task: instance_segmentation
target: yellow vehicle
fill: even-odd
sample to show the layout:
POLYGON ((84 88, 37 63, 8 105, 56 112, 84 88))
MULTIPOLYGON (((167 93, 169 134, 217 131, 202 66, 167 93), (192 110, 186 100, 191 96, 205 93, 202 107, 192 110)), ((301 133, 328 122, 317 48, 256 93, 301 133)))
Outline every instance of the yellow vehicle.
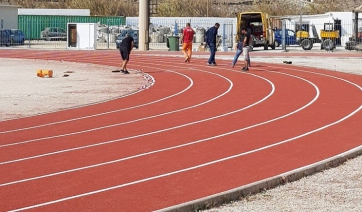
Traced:
POLYGON ((305 50, 310 50, 313 48, 313 44, 316 43, 321 43, 321 41, 319 38, 315 25, 301 24, 297 24, 296 26, 297 30, 296 35, 296 39, 299 45, 305 50))
POLYGON ((246 27, 253 37, 251 46, 254 47, 264 47, 264 50, 267 50, 269 46, 270 47, 275 50, 274 33, 273 28, 270 20, 268 14, 261 12, 243 12, 237 14, 237 31, 236 40, 240 40, 240 32, 241 27, 246 27))
POLYGON ((310 50, 313 48, 313 44, 316 43, 321 43, 321 49, 323 49, 328 50, 326 51, 333 50, 335 47, 336 39, 340 37, 339 34, 339 30, 333 30, 333 24, 331 23, 325 23, 324 25, 324 29, 320 31, 320 38, 315 27, 313 24, 309 26, 307 25, 297 25, 298 30, 296 34, 296 39, 299 45, 305 50, 310 50), (308 30, 309 27, 312 33, 309 33, 309 29, 308 30))
POLYGON ((332 23, 325 23, 324 25, 324 29, 320 31, 321 41, 321 49, 324 49, 328 51, 334 49, 336 45, 336 42, 337 38, 340 38, 340 34, 339 30, 334 30, 333 25, 332 23))

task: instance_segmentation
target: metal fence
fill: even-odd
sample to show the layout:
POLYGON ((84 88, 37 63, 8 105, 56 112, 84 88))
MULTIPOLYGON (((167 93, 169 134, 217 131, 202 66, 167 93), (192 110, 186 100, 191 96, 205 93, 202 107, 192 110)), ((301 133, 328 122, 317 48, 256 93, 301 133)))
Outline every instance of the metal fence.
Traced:
MULTIPOLYGON (((304 40, 310 40, 312 46, 311 49, 322 49, 327 46, 327 50, 333 45, 334 48, 345 48, 346 43, 355 40, 355 29, 354 20, 350 19, 322 18, 312 18, 308 16, 280 19, 279 24, 275 22, 272 27, 277 29, 275 31, 276 49, 303 49, 307 49, 309 42, 304 40), (297 38, 298 33, 303 34, 303 40, 297 38)), ((149 50, 168 50, 167 39, 168 36, 180 35, 187 22, 190 23, 196 33, 194 40, 194 49, 197 50, 198 44, 204 42, 204 35, 206 30, 211 27, 217 22, 221 24, 218 33, 220 39, 219 50, 224 51, 232 51, 235 42, 236 30, 236 18, 197 18, 193 17, 183 18, 173 18, 151 17, 149 29, 149 50)), ((31 22, 26 22, 22 23, 21 19, 15 20, 3 19, 2 22, 12 22, 15 28, 23 28, 25 36, 25 42, 21 45, 12 45, 13 48, 67 49, 67 41, 61 40, 48 40, 42 39, 40 35, 44 27, 58 26, 60 23, 52 22, 43 23, 45 21, 31 22)), ((97 49, 115 49, 117 37, 123 30, 138 30, 138 17, 127 17, 122 25, 116 21, 108 21, 105 23, 99 23, 97 30, 97 49)), ((362 21, 358 20, 358 35, 362 40, 362 21)))
POLYGON ((357 25, 357 34, 355 31, 355 21, 351 18, 343 18, 341 19, 329 16, 314 17, 308 16, 296 16, 294 17, 281 19, 279 24, 274 24, 278 26, 278 28, 275 32, 275 45, 280 48, 284 47, 286 49, 302 49, 306 50, 317 49, 332 50, 336 48, 346 48, 350 42, 356 40, 356 33, 357 35, 357 41, 362 39, 362 20, 358 20, 357 25))
MULTIPOLYGON (((190 23, 195 32, 194 43, 197 44, 204 42, 205 31, 217 22, 221 24, 218 32, 220 40, 219 46, 219 50, 227 50, 232 48, 235 36, 235 25, 236 19, 228 18, 150 18, 149 35, 149 46, 150 50, 168 50, 167 39, 168 36, 180 36, 184 27, 186 26, 186 23, 190 23)), ((58 27, 62 28, 66 31, 67 23, 72 23, 75 21, 62 20, 59 24, 59 19, 50 21, 43 18, 38 18, 35 20, 30 21, 22 17, 17 20, 6 19, 1 21, 12 22, 13 26, 22 30, 25 36, 25 40, 23 44, 19 45, 16 43, 11 47, 18 48, 22 48, 67 49, 67 41, 60 39, 46 39, 40 35, 44 29, 50 27, 58 27)), ((110 19, 105 23, 98 23, 97 34, 97 49, 115 49, 117 37, 123 30, 138 30, 138 17, 126 18, 126 24, 119 24, 119 20, 110 19)), ((198 45, 194 45, 195 50, 198 45)))

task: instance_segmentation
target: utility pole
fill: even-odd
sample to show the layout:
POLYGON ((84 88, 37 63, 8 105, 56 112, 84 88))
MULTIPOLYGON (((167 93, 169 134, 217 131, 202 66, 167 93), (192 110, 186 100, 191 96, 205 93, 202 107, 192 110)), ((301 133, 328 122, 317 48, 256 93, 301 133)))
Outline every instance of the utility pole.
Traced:
POLYGON ((142 51, 147 51, 149 48, 149 38, 148 40, 149 32, 149 0, 139 0, 139 50, 142 51))
POLYGON ((207 0, 207 12, 206 10, 207 14, 206 14, 208 18, 209 16, 209 0, 207 0))

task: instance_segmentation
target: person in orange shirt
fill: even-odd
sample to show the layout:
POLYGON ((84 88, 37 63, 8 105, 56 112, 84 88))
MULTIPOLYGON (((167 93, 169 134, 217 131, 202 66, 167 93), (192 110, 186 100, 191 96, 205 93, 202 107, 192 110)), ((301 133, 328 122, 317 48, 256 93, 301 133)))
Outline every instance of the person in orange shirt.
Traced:
POLYGON ((190 62, 192 54, 192 45, 193 39, 195 32, 192 28, 191 29, 190 23, 186 23, 186 27, 184 29, 180 40, 183 45, 182 47, 182 51, 185 57, 185 63, 188 62, 190 62))

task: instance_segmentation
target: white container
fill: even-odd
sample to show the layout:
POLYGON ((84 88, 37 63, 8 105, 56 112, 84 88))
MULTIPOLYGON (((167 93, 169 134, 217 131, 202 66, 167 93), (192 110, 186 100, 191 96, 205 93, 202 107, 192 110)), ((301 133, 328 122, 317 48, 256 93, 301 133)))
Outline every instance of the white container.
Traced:
POLYGON ((152 33, 150 36, 151 39, 150 40, 151 43, 162 43, 164 42, 164 38, 163 40, 164 36, 162 34, 158 33, 152 33))
POLYGON ((195 42, 198 43, 203 43, 204 42, 205 34, 196 33, 196 37, 195 42))

